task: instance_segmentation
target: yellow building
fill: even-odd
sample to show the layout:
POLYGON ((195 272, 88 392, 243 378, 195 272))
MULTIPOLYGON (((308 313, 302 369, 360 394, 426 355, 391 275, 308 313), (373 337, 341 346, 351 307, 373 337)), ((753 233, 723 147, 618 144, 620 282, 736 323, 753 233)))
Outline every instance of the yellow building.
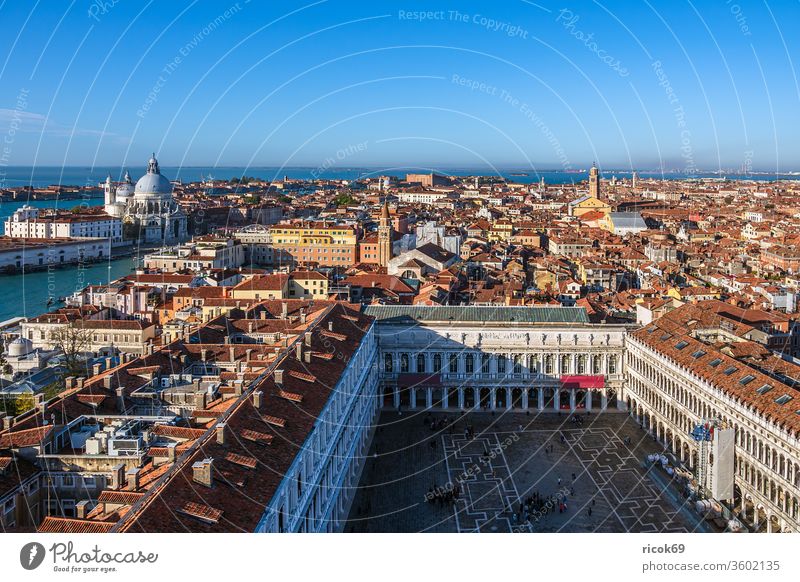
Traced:
POLYGON ((585 196, 569 202, 569 215, 579 217, 588 212, 600 212, 606 215, 611 214, 611 206, 604 201, 592 196, 585 196))
POLYGON ((276 225, 270 228, 271 244, 274 250, 274 263, 293 261, 298 264, 316 263, 321 266, 349 266, 357 263, 357 237, 356 232, 353 228, 345 226, 327 225, 323 222, 303 225, 276 225))

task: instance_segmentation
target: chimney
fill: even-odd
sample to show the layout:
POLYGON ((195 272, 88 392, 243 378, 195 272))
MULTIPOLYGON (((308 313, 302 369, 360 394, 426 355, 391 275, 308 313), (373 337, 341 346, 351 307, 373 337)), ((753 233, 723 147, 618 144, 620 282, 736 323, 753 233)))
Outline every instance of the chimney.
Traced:
POLYGON ((103 365, 100 363, 95 363, 92 367, 92 376, 96 376, 100 374, 103 370, 103 365))
POLYGON ((285 302, 282 303, 281 319, 287 319, 288 317, 288 304, 285 302))
POLYGON ((86 519, 87 515, 91 510, 91 500, 85 499, 78 502, 75 506, 77 519, 86 519))
POLYGON ((85 379, 84 377, 78 377, 76 380, 76 388, 81 389, 82 389, 84 385, 85 379))
POLYGON ((300 314, 300 320, 301 324, 305 324, 307 319, 307 316, 305 310, 302 310, 300 314))
POLYGON ((281 369, 276 369, 274 372, 274 380, 277 385, 283 385, 283 370, 281 369))
POLYGON ((76 383, 76 378, 73 376, 69 376, 65 378, 65 390, 69 390, 75 387, 76 383))
POLYGON ((119 463, 112 468, 111 481, 110 485, 110 489, 115 490, 121 490, 124 484, 125 474, 125 467, 124 463, 119 463))
POLYGON ((248 324, 248 333, 252 334, 254 330, 254 323, 253 321, 249 321, 248 324))
POLYGON ((300 362, 302 359, 302 349, 303 345, 301 342, 297 342, 296 347, 296 357, 300 362))
POLYGON ((245 356, 245 361, 249 361, 248 362, 252 359, 252 354, 253 350, 252 348, 248 348, 246 351, 245 356))
POLYGON ((112 381, 113 379, 111 375, 106 375, 103 380, 103 384, 105 389, 110 390, 112 389, 112 381))
POLYGON ((125 407, 124 390, 121 386, 116 389, 116 393, 118 404, 118 408, 120 413, 125 413, 125 407))
POLYGON ((333 330, 333 322, 331 319, 328 323, 328 330, 332 332, 333 330))
POLYGON ((206 396, 206 392, 194 392, 194 405, 196 409, 200 410, 205 408, 206 400, 205 401, 206 396))
POLYGON ((213 458, 207 458, 203 460, 195 462, 192 466, 193 472, 193 481, 207 487, 212 487, 213 477, 213 458))
POLYGON ((253 395, 253 406, 257 409, 259 409, 261 405, 263 394, 263 392, 259 390, 260 391, 254 391, 252 397, 253 395))
POLYGON ((139 478, 140 468, 130 468, 126 473, 126 489, 132 491, 137 491, 139 488, 139 478))
POLYGON ((306 350, 304 354, 304 362, 307 364, 311 364, 312 353, 310 350, 306 350))
POLYGON ((171 442, 166 445, 168 453, 167 457, 170 463, 174 463, 176 459, 176 452, 177 442, 171 442))
POLYGON ((233 362, 235 361, 235 349, 234 347, 230 347, 229 350, 230 361, 233 362))
POLYGON ((207 362, 208 350, 206 349, 202 349, 201 352, 201 361, 205 362, 206 360, 207 362))
POLYGON ((225 445, 226 435, 226 423, 221 422, 216 425, 216 437, 217 443, 221 445, 225 445))
POLYGON ((308 331, 304 333, 304 338, 305 344, 306 346, 311 347, 312 339, 312 333, 308 331))
POLYGON ((8 430, 12 428, 14 424, 14 421, 15 417, 13 416, 8 415, 3 417, 3 430, 8 430))

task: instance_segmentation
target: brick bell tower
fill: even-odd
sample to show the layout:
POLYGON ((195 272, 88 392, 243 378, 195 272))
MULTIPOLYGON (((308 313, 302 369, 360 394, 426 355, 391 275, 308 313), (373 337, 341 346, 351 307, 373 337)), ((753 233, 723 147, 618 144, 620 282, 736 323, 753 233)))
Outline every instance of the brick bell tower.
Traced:
POLYGON ((392 246, 393 230, 388 208, 388 203, 384 201, 381 212, 378 230, 378 262, 380 266, 384 267, 388 266, 388 262, 392 257, 392 246))

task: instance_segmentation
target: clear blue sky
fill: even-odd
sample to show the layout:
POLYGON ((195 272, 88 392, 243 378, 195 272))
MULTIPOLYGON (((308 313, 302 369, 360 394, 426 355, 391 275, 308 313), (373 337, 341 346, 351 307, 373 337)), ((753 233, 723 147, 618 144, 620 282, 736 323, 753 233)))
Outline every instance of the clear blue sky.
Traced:
POLYGON ((595 161, 607 168, 730 169, 745 166, 767 171, 800 169, 799 2, 702 0, 574 2, 468 1, 373 2, 330 0, 247 2, 42 1, 0 0, 0 140, 0 165, 141 165, 154 149, 164 165, 256 165, 355 166, 390 165, 522 167, 580 169, 595 161), (430 11, 422 22, 414 11, 430 11))

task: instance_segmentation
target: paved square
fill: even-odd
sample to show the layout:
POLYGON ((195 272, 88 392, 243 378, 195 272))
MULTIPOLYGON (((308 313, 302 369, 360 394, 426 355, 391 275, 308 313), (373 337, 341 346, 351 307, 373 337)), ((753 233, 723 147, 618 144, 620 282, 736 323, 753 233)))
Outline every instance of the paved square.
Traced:
POLYGON ((673 488, 668 488, 666 474, 652 475, 641 464, 647 454, 662 450, 627 414, 612 412, 584 416, 580 426, 567 415, 506 412, 468 414, 384 411, 381 417, 345 531, 362 532, 667 532, 706 531, 702 523, 673 488), (521 501, 537 494, 543 508, 523 520, 517 516, 521 501), (458 499, 443 501, 428 493, 448 492, 458 488, 458 499), (447 426, 432 427, 432 421, 450 420, 447 426), (567 505, 560 513, 558 499, 567 505), (472 435, 465 434, 467 427, 472 427, 472 435))

